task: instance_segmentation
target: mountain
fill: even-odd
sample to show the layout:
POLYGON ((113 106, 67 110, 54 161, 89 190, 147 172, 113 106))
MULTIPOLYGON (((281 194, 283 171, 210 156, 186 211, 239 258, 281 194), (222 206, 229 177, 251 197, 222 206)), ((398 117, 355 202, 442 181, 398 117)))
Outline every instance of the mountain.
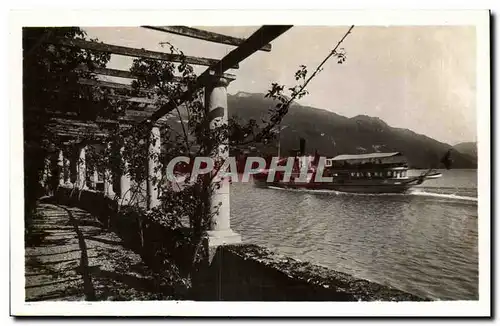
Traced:
MULTIPOLYGON (((361 115, 352 118, 348 118, 329 111, 301 105, 295 103, 290 106, 289 111, 282 122, 281 143, 281 155, 286 155, 292 150, 298 148, 300 138, 306 139, 306 152, 313 154, 316 149, 321 155, 330 156, 341 154, 350 154, 374 152, 401 152, 407 157, 411 167, 418 168, 436 167, 441 159, 448 150, 452 148, 452 158, 454 163, 453 168, 477 168, 477 160, 461 153, 448 144, 442 143, 424 135, 418 134, 410 130, 392 127, 379 118, 361 115)), ((240 92, 234 95, 228 95, 228 101, 229 115, 243 122, 254 119, 259 123, 264 119, 268 118, 268 110, 273 108, 275 104, 271 99, 265 98, 263 94, 240 92)), ((268 146, 260 145, 256 149, 263 153, 277 155, 277 141, 268 146)))
POLYGON ((475 142, 462 142, 453 146, 454 149, 463 154, 465 154, 477 160, 478 155, 477 152, 477 143, 475 142))

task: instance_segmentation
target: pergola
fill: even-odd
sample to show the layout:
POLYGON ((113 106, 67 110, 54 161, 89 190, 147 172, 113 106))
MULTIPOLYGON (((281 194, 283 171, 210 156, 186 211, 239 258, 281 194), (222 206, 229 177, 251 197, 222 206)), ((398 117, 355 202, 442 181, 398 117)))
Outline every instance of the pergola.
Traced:
MULTIPOLYGON (((78 48, 137 58, 143 58, 180 63, 182 59, 188 64, 209 67, 199 75, 192 86, 160 107, 152 107, 153 101, 144 97, 125 97, 127 101, 142 103, 142 109, 128 109, 123 117, 114 120, 98 119, 92 122, 80 120, 76 117, 62 116, 55 111, 50 128, 57 134, 72 140, 78 150, 78 158, 75 183, 71 185, 71 181, 62 171, 58 177, 60 186, 71 186, 80 189, 88 189, 86 179, 87 174, 85 157, 87 144, 79 139, 84 131, 89 132, 98 137, 107 137, 106 131, 98 126, 102 123, 111 123, 128 126, 143 125, 150 129, 150 152, 159 154, 161 150, 160 135, 160 123, 166 123, 164 116, 192 97, 195 92, 204 89, 205 97, 205 109, 208 114, 215 110, 224 114, 214 114, 211 119, 218 119, 219 123, 227 124, 228 115, 227 98, 227 85, 235 79, 234 75, 225 72, 229 69, 237 69, 242 61, 257 51, 271 52, 270 42, 291 28, 287 25, 263 26, 246 39, 239 38, 184 26, 142 26, 142 28, 150 29, 165 33, 170 33, 204 41, 235 46, 236 47, 221 59, 197 57, 187 55, 183 58, 179 55, 77 39, 51 38, 44 39, 43 42, 62 46, 78 48)), ((241 237, 230 229, 229 182, 225 180, 216 191, 212 198, 213 202, 222 202, 214 219, 209 241, 214 246, 225 243, 241 242, 241 237)), ((122 204, 128 204, 131 182, 129 175, 121 175, 119 181, 120 196, 115 195, 109 176, 111 172, 108 168, 104 173, 104 195, 112 198, 119 197, 122 204)), ((99 80, 81 79, 79 84, 128 90, 132 88, 129 84, 99 80)), ((106 68, 92 70, 97 75, 132 79, 137 78, 131 71, 106 68)), ((147 207, 152 208, 158 205, 158 188, 148 181, 147 190, 147 207)), ((70 164, 70 156, 60 149, 56 160, 60 171, 70 164)), ((148 180, 157 177, 160 172, 155 169, 156 162, 148 157, 148 180)), ((91 178, 91 184, 96 184, 98 176, 95 170, 91 178)), ((229 155, 227 151, 220 156, 229 155)))

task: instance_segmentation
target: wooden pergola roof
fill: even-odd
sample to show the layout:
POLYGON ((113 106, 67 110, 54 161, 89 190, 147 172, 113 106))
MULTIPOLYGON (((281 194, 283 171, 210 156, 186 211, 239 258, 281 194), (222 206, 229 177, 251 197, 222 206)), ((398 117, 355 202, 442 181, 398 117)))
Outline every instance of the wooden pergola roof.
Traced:
MULTIPOLYGON (((178 106, 191 98, 195 93, 206 85, 214 75, 224 76, 230 79, 234 79, 234 75, 225 73, 229 69, 239 69, 239 63, 257 51, 271 52, 271 42, 293 26, 287 25, 272 26, 262 26, 249 37, 244 39, 184 26, 141 26, 145 28, 188 37, 199 40, 235 46, 233 50, 221 59, 187 56, 183 57, 176 54, 166 53, 77 39, 49 38, 42 40, 47 43, 139 58, 143 58, 173 62, 179 62, 184 61, 189 64, 209 67, 203 73, 198 76, 192 87, 188 89, 178 97, 173 98, 159 108, 154 106, 154 100, 143 97, 135 97, 119 95, 113 95, 118 98, 137 103, 137 110, 127 110, 124 117, 117 119, 98 119, 93 122, 79 121, 77 115, 72 116, 67 114, 62 116, 57 112, 53 112, 54 114, 52 130, 62 136, 73 138, 83 134, 93 133, 97 137, 106 137, 106 131, 101 128, 99 124, 114 123, 129 125, 134 124, 152 124, 158 121, 168 121, 164 117, 178 106)), ((99 80, 81 79, 79 84, 125 90, 132 90, 131 84, 99 80)), ((92 71, 97 75, 134 79, 138 77, 129 71, 106 68, 98 68, 92 71)), ((87 68, 83 67, 79 69, 85 70, 87 68)))

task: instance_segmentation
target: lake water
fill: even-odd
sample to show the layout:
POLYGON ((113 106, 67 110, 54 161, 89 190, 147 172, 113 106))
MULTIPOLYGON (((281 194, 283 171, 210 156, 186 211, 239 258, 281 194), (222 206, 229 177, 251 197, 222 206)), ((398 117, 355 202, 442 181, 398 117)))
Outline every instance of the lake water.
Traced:
MULTIPOLYGON (((371 195, 256 188, 251 184, 236 183, 231 186, 231 218, 232 228, 241 234, 244 241, 266 246, 280 253, 319 264, 362 278, 389 285, 419 295, 442 300, 478 300, 478 231, 477 170, 442 170, 443 178, 427 180, 423 185, 416 187, 408 194, 386 195, 371 195)), ((409 171, 418 175, 421 171, 409 171)))

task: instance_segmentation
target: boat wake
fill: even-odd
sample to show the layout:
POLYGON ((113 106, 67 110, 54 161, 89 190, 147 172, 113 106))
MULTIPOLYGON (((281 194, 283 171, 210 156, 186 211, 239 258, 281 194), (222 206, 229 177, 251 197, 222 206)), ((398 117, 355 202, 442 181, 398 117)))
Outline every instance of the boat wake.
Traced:
POLYGON ((433 197, 449 199, 462 200, 473 201, 477 202, 478 198, 476 197, 464 196, 453 194, 434 193, 430 192, 423 191, 417 190, 412 190, 408 195, 421 196, 433 197))
POLYGON ((437 193, 418 190, 410 190, 410 192, 404 193, 383 193, 379 194, 359 193, 354 193, 342 192, 334 190, 320 189, 306 189, 284 188, 272 186, 268 186, 269 189, 287 191, 309 193, 341 195, 352 196, 413 196, 432 197, 445 199, 469 201, 474 202, 478 201, 477 197, 464 196, 453 194, 437 193))
POLYGON ((348 194, 350 193, 345 193, 333 190, 323 189, 314 189, 294 188, 285 188, 273 186, 267 186, 268 189, 297 192, 312 193, 318 193, 337 194, 348 194))

